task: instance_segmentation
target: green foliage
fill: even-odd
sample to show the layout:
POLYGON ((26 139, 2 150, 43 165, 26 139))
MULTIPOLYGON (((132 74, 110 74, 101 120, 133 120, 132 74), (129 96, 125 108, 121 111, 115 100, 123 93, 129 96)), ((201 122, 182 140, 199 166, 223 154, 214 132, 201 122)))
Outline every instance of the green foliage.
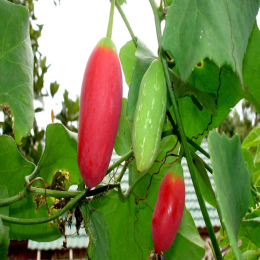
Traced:
MULTIPOLYGON (((59 170, 65 171, 69 173, 69 179, 72 184, 77 184, 81 178, 78 167, 77 160, 77 134, 73 133, 66 129, 63 125, 57 123, 48 125, 46 131, 46 146, 41 158, 37 166, 38 176, 42 177, 49 185, 52 181, 53 176, 56 171, 59 170)), ((39 185, 43 185, 40 182, 39 185)), ((67 189, 69 187, 66 185, 67 189)))
MULTIPOLYGON (((92 190, 84 190, 77 162, 77 133, 77 124, 79 112, 79 98, 70 99, 68 91, 64 91, 64 99, 61 112, 56 116, 63 124, 49 124, 46 130, 40 130, 34 118, 33 97, 42 102, 47 93, 43 92, 44 76, 49 68, 46 57, 42 57, 38 51, 38 42, 43 26, 33 29, 31 22, 35 20, 33 0, 12 0, 17 4, 25 5, 29 9, 0 0, 0 71, 0 99, 5 119, 1 122, 0 151, 0 184, 0 212, 0 258, 5 260, 10 239, 30 239, 38 241, 52 241, 65 234, 64 226, 76 213, 74 207, 82 209, 85 227, 90 237, 86 258, 95 259, 146 259, 153 248, 151 229, 151 220, 161 180, 174 162, 180 161, 183 154, 188 158, 190 149, 185 146, 185 135, 199 143, 210 130, 218 127, 226 119, 219 132, 226 131, 230 137, 238 131, 243 142, 242 149, 237 135, 231 139, 212 131, 209 135, 209 147, 215 183, 215 193, 201 158, 193 152, 195 148, 190 144, 192 158, 188 162, 197 195, 219 210, 222 226, 218 244, 231 246, 231 250, 226 254, 225 259, 255 259, 259 254, 260 241, 259 237, 260 219, 259 201, 260 197, 260 133, 258 128, 247 134, 253 127, 249 113, 255 114, 254 127, 259 124, 260 100, 260 31, 254 22, 259 6, 259 0, 240 1, 236 0, 212 2, 200 0, 192 1, 161 1, 162 9, 153 8, 158 39, 161 43, 160 22, 166 18, 162 47, 166 53, 159 47, 159 58, 164 64, 162 74, 169 81, 167 113, 158 155, 149 171, 140 174, 136 167, 136 155, 132 151, 132 123, 137 103, 141 82, 150 65, 157 58, 136 36, 122 47, 119 54, 126 82, 129 87, 128 99, 123 98, 120 122, 114 149, 122 158, 109 168, 110 172, 99 186, 92 190), (116 173, 120 165, 129 168, 129 189, 122 192, 116 173), (235 112, 233 120, 226 115, 241 99, 247 100, 243 103, 244 126, 235 112), (30 221, 35 221, 67 210, 66 214, 50 223, 31 225, 30 221), (75 193, 68 191, 69 185, 79 183, 82 191, 75 193), (17 222, 23 220, 26 225, 12 223, 14 217, 17 222), (18 72, 10 77, 11 70, 18 72), (33 131, 27 134, 33 126, 33 131)), ((185 208, 181 225, 173 245, 164 254, 167 260, 180 259, 201 259, 205 253, 205 245, 199 234, 189 211, 185 208)), ((49 86, 52 98, 58 92, 59 85, 56 81, 49 86)), ((155 71, 150 78, 147 92, 152 92, 152 85, 158 80, 153 78, 155 71)), ((213 234, 209 231, 215 252, 218 247, 213 234)), ((156 117, 166 116, 158 107, 156 117)), ((37 107, 34 112, 42 112, 44 107, 37 107)), ((205 208, 200 201, 206 224, 205 208)), ((148 102, 148 111, 153 104, 148 102)), ((119 5, 127 2, 120 0, 119 5)), ((150 0, 152 7, 157 6, 150 0)))
POLYGON ((174 82, 174 89, 177 100, 178 99, 186 97, 191 97, 192 102, 196 105, 199 110, 203 109, 207 112, 213 115, 216 111, 215 104, 215 98, 216 98, 214 94, 206 93, 193 86, 193 85, 188 82, 183 82, 180 77, 174 71, 170 71, 170 74, 171 78, 174 82), (198 102, 194 103, 194 99, 198 100, 196 101, 198 102))
POLYGON ((137 48, 136 47, 133 41, 132 40, 128 42, 120 49, 120 51, 119 55, 123 70, 125 77, 126 82, 129 87, 130 87, 133 73, 135 66, 135 62, 136 58, 135 53, 137 48))
MULTIPOLYGON (((245 255, 244 251, 245 252, 249 252, 246 250, 258 250, 258 247, 248 239, 244 237, 241 240, 241 245, 239 247, 240 251, 244 254, 243 255, 244 260, 246 260, 245 255)), ((235 255, 233 250, 232 249, 225 255, 224 260, 235 260, 237 259, 235 255)))
POLYGON ((0 90, 0 104, 5 104, 14 118, 14 123, 15 139, 17 144, 21 144, 21 139, 28 134, 33 125, 34 116, 33 99, 33 57, 29 34, 29 11, 24 7, 20 6, 16 6, 6 1, 2 0, 0 2, 1 7, 0 12, 1 19, 0 42, 0 68, 1 74, 0 83, 1 87, 0 90), (15 70, 15 77, 12 75, 15 70), (6 80, 7 77, 10 80, 6 80))
MULTIPOLYGON (((8 249, 10 241, 9 238, 9 233, 10 227, 7 225, 3 225, 1 218, 0 219, 0 259, 2 260, 6 260, 7 258, 8 249)), ((0 198, 8 198, 8 192, 6 187, 4 186, 0 186, 0 198)), ((0 214, 3 215, 9 216, 9 206, 5 206, 7 207, 0 207, 0 214)))
MULTIPOLYGON (((24 189, 25 177, 34 171, 35 165, 29 162, 22 157, 18 150, 14 141, 12 137, 4 136, 4 135, 0 137, 0 145, 2 148, 0 151, 0 162, 1 168, 0 181, 1 185, 6 186, 9 191, 9 196, 11 197, 16 195, 24 189)), ((51 241, 60 237, 61 235, 56 226, 50 227, 47 222, 46 224, 34 225, 24 225, 10 224, 10 239, 15 239, 20 240, 29 238, 38 241, 51 241)), ((9 213, 10 217, 24 218, 37 218, 41 217, 48 216, 48 212, 43 206, 38 209, 37 213, 35 212, 36 204, 33 200, 33 196, 29 196, 24 198, 18 203, 14 203, 9 206, 9 213), (26 210, 21 211, 21 208, 26 210)))
POLYGON ((258 260, 259 252, 254 250, 249 250, 243 253, 244 260, 258 260))
POLYGON ((170 53, 175 60, 177 66, 180 72, 181 77, 185 82, 195 66, 206 58, 213 59, 217 66, 222 66, 225 64, 230 64, 233 70, 237 72, 242 82, 242 65, 243 57, 246 51, 248 39, 252 30, 253 26, 259 7, 259 0, 251 0, 244 2, 238 0, 226 1, 218 1, 211 3, 206 0, 187 1, 175 0, 171 5, 167 13, 165 31, 163 37, 163 48, 170 53))
POLYGON ((248 171, 250 178, 250 182, 251 186, 254 186, 254 179, 253 172, 254 164, 252 156, 249 150, 248 150, 244 148, 242 148, 242 151, 243 155, 248 171))
MULTIPOLYGON (((122 255, 126 252, 124 259, 142 258, 141 257, 147 258, 153 246, 151 232, 151 219, 161 178, 165 171, 159 173, 162 175, 154 179, 150 190, 154 190, 154 194, 150 193, 144 203, 140 203, 140 212, 134 201, 135 197, 140 198, 144 196, 145 194, 142 187, 148 185, 150 177, 147 175, 142 177, 133 188, 129 197, 125 201, 120 201, 116 192, 112 191, 102 199, 102 203, 98 209, 101 212, 106 216, 110 231, 114 235, 109 237, 110 245, 111 259, 121 259, 122 255), (139 220, 134 224, 137 219, 136 214, 139 220), (122 229, 123 226, 129 228, 122 229), (138 244, 142 250, 139 249, 138 244), (137 244, 135 241, 136 238, 137 244)), ((181 226, 172 247, 164 255, 169 259, 187 259, 187 255, 192 256, 194 260, 201 259, 205 252, 205 246, 203 240, 201 240, 194 224, 194 222, 189 212, 185 209, 181 226)))
POLYGON ((84 218, 85 220, 89 220, 89 221, 85 223, 85 226, 88 231, 88 233, 90 237, 90 243, 88 247, 87 254, 87 255, 90 259, 97 260, 101 259, 108 260, 110 259, 109 233, 109 229, 108 224, 105 217, 102 213, 99 212, 94 210, 91 205, 84 203, 81 208, 83 212, 84 218))
POLYGON ((216 199, 215 194, 211 185, 210 180, 208 176, 207 172, 204 166, 202 161, 198 159, 194 159, 194 166, 196 175, 200 188, 202 195, 207 202, 212 206, 215 208, 217 208, 216 199))
POLYGON ((57 92, 59 88, 59 85, 56 81, 50 84, 50 88, 51 96, 54 97, 54 96, 57 92))
POLYGON ((242 222, 241 227, 239 231, 239 236, 247 237, 251 241, 257 246, 260 247, 259 234, 258 236, 260 229, 260 211, 258 210, 257 210, 252 213, 248 214, 247 213, 246 219, 242 222))
POLYGON ((126 0, 117 0, 120 5, 124 5, 122 4, 127 3, 126 0))
POLYGON ((241 221, 247 211, 250 201, 250 178, 244 160, 239 139, 237 135, 230 139, 224 134, 221 136, 214 131, 209 134, 209 150, 211 158, 217 198, 222 217, 222 222, 225 226, 231 246, 237 259, 242 259, 241 253, 237 245, 238 232, 241 221))
MULTIPOLYGON (((135 110, 136 105, 138 98, 139 90, 141 81, 145 73, 154 59, 156 59, 156 57, 145 45, 139 38, 137 41, 137 48, 135 54, 135 58, 132 56, 131 60, 135 60, 134 68, 130 86, 128 97, 127 111, 126 111, 129 121, 133 121, 135 110)), ((125 63, 125 70, 131 70, 131 67, 132 63, 125 63)))
POLYGON ((78 130, 73 124, 73 122, 77 122, 79 117, 79 97, 77 97, 75 101, 74 101, 68 97, 69 93, 66 89, 63 96, 64 97, 64 101, 62 103, 62 108, 61 112, 57 115, 56 114, 56 118, 60 120, 64 126, 65 126, 70 130, 74 132, 78 132, 78 130))
POLYGON ((132 145, 131 134, 132 124, 128 119, 126 115, 127 99, 123 98, 122 103, 122 108, 121 112, 119 125, 116 139, 115 143, 114 148, 117 154, 122 156, 123 155, 130 151, 132 145))

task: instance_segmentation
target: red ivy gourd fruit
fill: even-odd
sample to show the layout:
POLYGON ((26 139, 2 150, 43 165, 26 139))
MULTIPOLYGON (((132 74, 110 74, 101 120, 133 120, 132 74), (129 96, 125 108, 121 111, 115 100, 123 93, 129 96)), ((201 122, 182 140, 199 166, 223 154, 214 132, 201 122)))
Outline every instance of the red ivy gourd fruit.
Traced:
POLYGON ((166 251, 170 248, 175 238, 181 222, 183 214, 185 202, 185 186, 183 176, 183 171, 181 166, 179 163, 175 163, 164 176, 161 182, 159 189, 157 200, 153 214, 152 219, 152 235, 155 251, 157 253, 166 251))
POLYGON ((81 175, 87 187, 91 189, 100 183, 106 174, 112 154, 118 128, 120 118, 122 102, 122 76, 121 67, 114 42, 109 38, 105 37, 100 40, 94 49, 89 58, 85 71, 82 86, 80 100, 79 122, 78 141, 78 164, 81 175))

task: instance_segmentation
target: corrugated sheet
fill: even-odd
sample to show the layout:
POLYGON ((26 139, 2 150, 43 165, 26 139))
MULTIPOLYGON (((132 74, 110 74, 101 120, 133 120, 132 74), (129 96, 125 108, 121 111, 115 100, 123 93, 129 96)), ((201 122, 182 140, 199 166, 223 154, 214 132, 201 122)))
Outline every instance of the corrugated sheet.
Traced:
MULTIPOLYGON (((197 228, 202 228, 206 227, 200 208, 195 192, 187 165, 185 157, 182 161, 182 164, 184 172, 185 187, 186 191, 186 196, 185 200, 186 206, 189 211, 194 219, 197 228)), ((78 237, 77 235, 67 238, 67 248, 87 248, 89 241, 89 239, 84 229, 80 229, 80 234, 78 237)), ((64 237, 62 237, 56 241, 48 242, 43 242, 39 243, 34 241, 29 240, 28 247, 30 249, 46 250, 55 249, 61 249, 63 244, 64 237)), ((220 222, 218 217, 217 210, 207 203, 206 204, 211 221, 212 225, 216 227, 220 226, 220 222)), ((125 190, 129 187, 128 182, 128 170, 123 177, 121 184, 123 190, 125 190)), ((112 164, 120 158, 114 151, 111 160, 110 165, 112 164)), ((203 155, 197 152, 206 163, 211 166, 210 160, 203 155)), ((203 140, 201 147, 208 152, 208 148, 206 140, 203 140)), ((73 226, 70 231, 67 227, 68 234, 73 234, 76 230, 75 226, 73 226)), ((209 173, 209 177, 214 190, 214 183, 213 176, 209 173)), ((122 167, 120 166, 117 172, 118 174, 122 167)))
MULTIPOLYGON (((206 227, 198 201, 195 192, 190 174, 188 168, 187 163, 185 158, 183 158, 182 163, 184 174, 185 183, 186 195, 185 201, 187 209, 189 210, 191 214, 194 219, 197 228, 202 228, 206 227)), ((211 222, 214 227, 218 227, 220 226, 220 222, 218 216, 217 210, 210 205, 206 202, 206 206, 208 211, 211 222)), ((211 165, 211 161, 204 155, 199 152, 196 153, 199 155, 210 167, 211 165)), ((206 139, 204 139, 201 145, 201 146, 204 150, 208 152, 208 145, 206 139)), ((208 175, 214 190, 214 180, 212 175, 208 171, 208 175)))
MULTIPOLYGON (((80 228, 82 229, 79 230, 79 235, 75 234, 74 236, 67 237, 67 249, 71 248, 73 249, 77 248, 79 249, 84 248, 88 248, 87 247, 89 243, 89 238, 86 234, 85 229, 80 228)), ((58 239, 54 241, 48 242, 38 242, 30 240, 28 242, 28 248, 32 250, 48 250, 63 249, 63 244, 64 238, 63 236, 58 239)), ((66 226, 66 233, 67 235, 76 233, 76 229, 75 224, 70 227, 66 226)))

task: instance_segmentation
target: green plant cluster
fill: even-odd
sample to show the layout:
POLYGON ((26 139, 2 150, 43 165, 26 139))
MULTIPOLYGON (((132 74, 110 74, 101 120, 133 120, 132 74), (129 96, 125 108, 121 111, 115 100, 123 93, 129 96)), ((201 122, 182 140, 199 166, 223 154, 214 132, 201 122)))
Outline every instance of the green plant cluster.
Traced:
MULTIPOLYGON (((35 65, 30 32, 30 11, 25 7, 0 0, 0 14, 1 20, 0 39, 0 102, 4 107, 7 114, 12 115, 12 124, 8 127, 15 135, 0 135, 0 258, 5 260, 10 239, 31 239, 37 241, 52 241, 66 234, 65 223, 70 222, 72 216, 76 217, 77 227, 84 223, 91 241, 88 247, 86 259, 147 259, 154 247, 151 232, 151 220, 160 184, 162 179, 176 159, 186 158, 196 193, 211 240, 212 251, 216 259, 222 259, 220 246, 228 245, 231 249, 223 259, 256 259, 259 255, 260 242, 259 231, 260 225, 259 192, 260 156, 259 127, 254 128, 241 144, 238 134, 230 138, 214 131, 223 121, 231 110, 241 99, 245 99, 255 106, 256 112, 260 111, 260 92, 258 91, 260 79, 260 32, 255 21, 260 5, 260 0, 242 1, 238 0, 207 2, 207 0, 185 1, 181 0, 169 1, 161 1, 159 8, 153 0, 149 0, 154 14, 158 43, 158 55, 162 62, 167 88, 166 113, 157 157, 148 171, 138 173, 132 147, 132 127, 142 79, 151 64, 157 57, 146 46, 140 38, 135 36, 120 5, 126 1, 116 1, 116 6, 133 38, 122 47, 119 55, 129 92, 128 99, 124 98, 114 150, 121 158, 108 168, 107 175, 101 184, 91 190, 85 189, 79 170, 77 160, 77 149, 78 135, 61 124, 51 124, 46 127, 45 148, 37 160, 29 161, 16 145, 22 143, 22 138, 27 138, 33 126, 34 116, 33 98, 35 92, 41 93, 41 75, 35 80, 35 66, 43 66, 43 71, 47 72, 46 59, 35 65), (217 209, 221 223, 220 237, 216 238, 206 209, 205 201, 217 209), (127 167, 129 171, 129 189, 123 192, 120 183, 127 167), (212 169, 195 153, 197 150, 209 157, 212 164, 212 169), (209 154, 200 147, 200 142, 208 134, 209 154), (78 184, 78 191, 67 191, 71 184, 78 184), (213 174, 215 185, 214 190, 209 180, 208 174, 213 174), (11 77, 8 71, 15 68, 16 74, 11 77), (256 147, 255 155, 249 151, 249 147, 256 147), (161 32, 161 23, 165 19, 165 29, 161 32), (243 243, 238 246, 238 239, 243 243), (121 164, 122 170, 117 172, 121 164)), ((202 259, 205 253, 205 243, 199 235, 190 212, 185 207, 181 224, 176 237, 170 249, 163 253, 167 260, 202 259)), ((66 91, 63 98, 66 106, 58 116, 65 125, 78 119, 78 101, 70 101, 66 91)), ((52 96, 58 90, 57 82, 50 87, 52 96)))

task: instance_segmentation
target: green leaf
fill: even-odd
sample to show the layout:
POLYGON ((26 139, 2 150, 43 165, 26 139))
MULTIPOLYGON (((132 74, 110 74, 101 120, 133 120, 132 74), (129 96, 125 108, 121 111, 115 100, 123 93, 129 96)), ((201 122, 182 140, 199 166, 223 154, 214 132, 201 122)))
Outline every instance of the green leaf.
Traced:
POLYGON ((4 238, 5 234, 5 230, 1 217, 0 220, 0 244, 1 244, 4 238))
POLYGON ((254 183, 254 179, 253 172, 254 164, 252 156, 250 152, 250 151, 245 148, 242 148, 242 151, 246 166, 247 166, 248 172, 249 173, 251 186, 252 186, 256 185, 254 183))
POLYGON ((220 229, 217 239, 218 243, 220 247, 223 247, 228 245, 228 246, 230 245, 229 242, 226 232, 221 225, 220 229))
POLYGON ((193 102, 190 97, 184 97, 178 101, 180 109, 180 112, 186 135, 189 137, 196 137, 199 133, 203 134, 197 139, 200 141, 207 134, 209 130, 213 129, 219 126, 234 106, 242 99, 245 98, 255 106, 258 112, 260 112, 260 93, 257 86, 259 86, 260 80, 260 53, 255 50, 256 46, 260 46, 260 31, 258 30, 257 25, 255 25, 249 40, 247 51, 245 55, 243 66, 243 72, 245 88, 243 91, 238 76, 234 73, 230 67, 226 65, 220 69, 211 61, 207 59, 203 61, 200 65, 195 67, 188 82, 201 91, 213 94, 218 97, 217 110, 213 117, 211 123, 211 114, 203 109, 201 112, 193 102), (254 64, 249 64, 249 60, 253 60, 254 64), (254 78, 252 77, 252 73, 254 73, 254 78), (217 94, 219 88, 219 93, 217 94))
POLYGON ((244 259, 245 260, 258 260, 259 252, 254 250, 250 250, 246 251, 242 254, 244 259))
POLYGON ((260 229, 260 209, 256 210, 252 213, 246 215, 245 219, 242 221, 241 226, 239 230, 239 236, 247 237, 251 241, 257 246, 260 247, 260 239, 259 235, 260 229))
POLYGON ((125 80, 128 86, 130 87, 135 64, 136 56, 135 58, 136 47, 133 41, 132 40, 128 42, 120 49, 119 55, 123 70, 125 76, 125 80))
POLYGON ((118 129, 115 143, 114 148, 117 154, 122 156, 123 155, 130 151, 132 145, 131 136, 132 123, 128 120, 126 115, 127 99, 125 98, 123 98, 122 103, 122 108, 121 112, 119 125, 118 129))
MULTIPOLYGON (((9 246, 10 243, 9 234, 10 227, 6 225, 3 225, 1 218, 0 219, 0 259, 2 260, 6 260, 9 246)), ((8 198, 8 192, 6 187, 2 186, 0 186, 0 197, 1 199, 5 199, 8 198)), ((0 214, 3 215, 9 216, 9 206, 5 206, 7 207, 0 207, 0 214)))
POLYGON ((244 140, 242 144, 242 147, 245 148, 253 147, 258 146, 258 144, 260 140, 260 126, 254 128, 253 129, 247 136, 244 140))
POLYGON ((260 142, 258 142, 257 149, 254 159, 254 164, 256 164, 260 162, 260 142))
POLYGON ((117 0, 120 5, 124 5, 122 4, 127 3, 126 0, 117 0))
POLYGON ((135 111, 136 104, 138 99, 139 90, 141 81, 145 73, 154 59, 156 59, 156 56, 146 47, 142 41, 138 39, 137 42, 137 49, 135 54, 136 58, 130 87, 128 97, 127 113, 129 121, 133 121, 133 119, 135 111))
POLYGON ((204 242, 199 235, 196 228, 195 223, 189 211, 185 208, 180 228, 179 229, 175 240, 170 250, 166 251, 165 254, 166 258, 169 259, 175 260, 180 259, 200 259, 205 253, 205 244, 204 242))
POLYGON ((243 217, 246 213, 250 203, 250 180, 247 168, 246 167, 243 156, 240 143, 239 136, 237 135, 230 139, 224 134, 221 136, 213 130, 209 135, 208 141, 209 147, 209 151, 212 163, 217 199, 222 217, 222 222, 225 226, 231 246, 237 259, 242 259, 241 253, 237 245, 238 239, 238 230, 243 217))
POLYGON ((243 64, 243 73, 244 87, 246 91, 250 93, 253 98, 254 99, 248 100, 253 104, 254 104, 259 114, 260 112, 260 91, 259 87, 260 81, 260 54, 259 50, 260 42, 260 31, 258 27, 256 22, 255 22, 250 38, 249 38, 247 50, 244 57, 243 64))
POLYGON ((59 85, 56 81, 50 84, 50 88, 51 96, 54 97, 54 96, 57 92, 59 88, 59 85))
POLYGON ((201 192, 203 197, 209 204, 215 208, 217 208, 216 199, 215 194, 211 185, 210 180, 208 176, 207 172, 202 161, 198 159, 194 159, 195 167, 194 166, 197 181, 198 181, 201 192))
POLYGON ((187 96, 194 97, 196 98, 201 105, 208 113, 213 114, 216 112, 215 101, 215 95, 201 91, 188 82, 183 82, 179 76, 174 72, 170 70, 170 75, 172 79, 174 82, 174 90, 176 98, 177 99, 183 98, 187 96))
POLYGON ((90 243, 87 250, 87 255, 90 259, 95 260, 101 260, 99 259, 109 260, 110 258, 109 235, 109 227, 105 217, 103 214, 95 210, 93 212, 93 209, 91 205, 84 203, 81 207, 85 221, 89 220, 89 221, 85 223, 85 226, 88 231, 88 233, 90 237, 90 243))
POLYGON ((170 6, 173 1, 174 0, 167 0, 168 7, 169 6, 170 6))
POLYGON ((43 111, 44 109, 39 107, 35 109, 35 113, 38 113, 43 111))
POLYGON ((248 41, 259 7, 259 0, 251 0, 245 1, 235 0, 225 1, 225 0, 210 2, 206 0, 175 0, 171 5, 167 12, 165 29, 163 37, 163 48, 170 53, 175 60, 180 72, 181 78, 186 81, 194 67, 200 62, 207 58, 213 59, 217 66, 222 66, 225 64, 230 64, 233 70, 237 72, 242 82, 242 61, 247 47, 248 41))
MULTIPOLYGON (((0 137, 0 183, 8 188, 10 197, 14 196, 18 194, 24 189, 25 180, 25 176, 31 174, 35 167, 34 163, 29 162, 22 157, 18 150, 14 140, 10 137, 4 135, 0 137)), ((18 239, 16 240, 30 239, 38 241, 50 241, 59 238, 61 234, 55 225, 51 228, 48 223, 37 225, 24 225, 10 224, 10 239, 18 239)), ((33 196, 28 196, 23 198, 18 202, 9 205, 10 217, 28 219, 34 218, 49 217, 46 207, 43 206, 35 213, 36 204, 33 200, 33 196), (25 209, 27 210, 20 210, 25 209)))
MULTIPOLYGON (((258 247, 248 239, 244 237, 242 237, 241 240, 242 243, 241 244, 239 247, 239 248, 242 253, 248 250, 258 250, 258 247)), ((236 256, 235 255, 233 250, 232 249, 225 255, 224 260, 237 260, 236 256)), ((245 260, 247 259, 241 258, 245 260)))
POLYGON ((260 186, 260 163, 258 163, 254 165, 253 173, 254 177, 254 182, 256 186, 260 186))
MULTIPOLYGON (((60 170, 68 172, 70 177, 70 182, 73 184, 77 184, 82 179, 79 170, 77 160, 77 134, 67 130, 62 124, 56 123, 54 124, 48 124, 46 131, 46 143, 44 152, 38 164, 38 172, 37 176, 39 176, 43 178, 45 182, 51 184, 54 175, 56 171, 60 170)), ((37 185, 42 186, 42 182, 37 181, 37 185)), ((69 186, 66 182, 67 189, 69 186)))
POLYGON ((21 139, 28 134, 33 125, 34 117, 33 94, 33 56, 30 39, 29 30, 29 14, 28 9, 20 5, 16 5, 4 0, 0 0, 0 69, 1 73, 0 82, 0 104, 8 104, 12 112, 14 119, 14 123, 15 139, 17 144, 21 144, 21 139))

